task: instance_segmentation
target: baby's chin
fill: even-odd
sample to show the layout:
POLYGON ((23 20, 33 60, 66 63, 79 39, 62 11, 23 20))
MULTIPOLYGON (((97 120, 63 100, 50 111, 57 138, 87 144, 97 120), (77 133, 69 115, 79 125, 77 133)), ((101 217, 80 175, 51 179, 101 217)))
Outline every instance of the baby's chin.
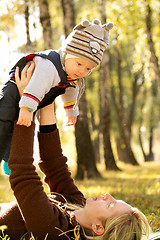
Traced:
POLYGON ((69 81, 75 80, 80 78, 78 75, 74 74, 72 75, 68 75, 69 78, 68 81, 71 80, 69 81))

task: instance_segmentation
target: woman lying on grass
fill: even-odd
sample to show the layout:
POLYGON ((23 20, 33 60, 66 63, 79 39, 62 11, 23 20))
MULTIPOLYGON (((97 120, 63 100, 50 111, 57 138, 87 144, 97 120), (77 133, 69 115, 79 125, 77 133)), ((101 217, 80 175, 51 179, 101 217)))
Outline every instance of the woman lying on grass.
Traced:
MULTIPOLYGON (((7 229, 0 235, 7 234, 13 240, 20 240, 24 235, 26 240, 33 236, 38 240, 51 239, 51 240, 74 239, 123 240, 140 240, 144 235, 146 240, 149 233, 149 225, 147 220, 143 213, 121 200, 117 200, 107 193, 96 197, 86 199, 76 186, 68 169, 67 163, 67 159, 62 153, 61 144, 58 130, 56 124, 53 105, 50 105, 40 110, 40 129, 38 134, 40 157, 39 166, 41 170, 45 175, 45 181, 48 185, 50 190, 50 197, 44 191, 40 177, 39 177, 33 164, 33 151, 34 131, 35 125, 33 121, 30 127, 20 126, 15 122, 10 156, 9 161, 9 167, 11 171, 10 179, 10 183, 13 190, 16 201, 1 207, 0 214, 0 226, 6 225, 7 229)), ((22 82, 19 81, 18 76, 16 81, 21 95, 22 84, 26 84, 30 78, 31 70, 26 66, 23 71, 22 75, 22 82)))

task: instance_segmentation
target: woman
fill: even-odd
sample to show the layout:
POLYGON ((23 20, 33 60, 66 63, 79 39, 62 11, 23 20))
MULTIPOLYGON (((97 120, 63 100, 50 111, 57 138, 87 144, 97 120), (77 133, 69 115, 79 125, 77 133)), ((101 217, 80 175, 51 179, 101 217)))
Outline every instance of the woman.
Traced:
MULTIPOLYGON (((11 240, 18 240, 25 235, 25 239, 29 239, 32 236, 39 240, 48 239, 56 240, 67 239, 96 239, 119 240, 123 239, 132 240, 141 240, 144 233, 147 239, 149 232, 149 225, 145 216, 137 209, 132 207, 123 201, 114 199, 111 195, 107 193, 97 197, 85 199, 84 195, 77 188, 71 176, 66 163, 67 159, 62 153, 61 145, 55 119, 53 106, 50 105, 40 110, 40 130, 38 134, 40 157, 39 167, 45 175, 45 182, 49 185, 50 194, 48 197, 45 193, 40 179, 33 164, 33 151, 34 129, 35 125, 32 121, 31 127, 20 126, 15 122, 9 163, 9 167, 11 171, 10 179, 10 183, 13 190, 16 201, 1 207, 0 218, 0 226, 6 224, 7 228, 3 234, 8 234, 11 240)), ((30 78, 33 64, 30 67, 26 65, 21 76, 22 82, 19 80, 18 73, 16 74, 17 84, 20 94, 22 94, 23 84, 26 85, 30 78)))

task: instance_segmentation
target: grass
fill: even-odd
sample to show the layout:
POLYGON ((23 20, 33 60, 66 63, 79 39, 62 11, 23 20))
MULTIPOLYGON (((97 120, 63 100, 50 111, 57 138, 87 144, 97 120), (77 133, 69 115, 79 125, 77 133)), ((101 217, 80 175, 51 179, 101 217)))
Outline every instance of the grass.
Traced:
MULTIPOLYGON (((103 180, 94 180, 76 181, 76 183, 80 189, 86 197, 96 196, 100 194, 107 192, 114 196, 117 199, 121 199, 132 205, 140 209, 147 217, 149 221, 153 231, 160 231, 160 162, 152 162, 146 163, 140 166, 120 165, 120 166, 123 171, 119 172, 109 171, 105 171, 103 167, 99 165, 99 169, 105 179, 103 180)), ((0 202, 7 202, 15 199, 10 188, 9 183, 8 177, 3 175, 0 172, 0 202)), ((46 185, 45 187, 46 191, 47 191, 46 185)))
POLYGON ((140 166, 123 165, 119 167, 124 170, 120 172, 109 171, 108 172, 103 169, 99 168, 103 175, 106 180, 92 180, 78 181, 76 182, 81 190, 85 195, 87 197, 96 196, 100 194, 104 194, 106 191, 112 195, 117 199, 121 199, 134 206, 140 209, 147 217, 149 221, 153 231, 160 231, 160 162, 149 162, 151 163, 146 163, 140 166))

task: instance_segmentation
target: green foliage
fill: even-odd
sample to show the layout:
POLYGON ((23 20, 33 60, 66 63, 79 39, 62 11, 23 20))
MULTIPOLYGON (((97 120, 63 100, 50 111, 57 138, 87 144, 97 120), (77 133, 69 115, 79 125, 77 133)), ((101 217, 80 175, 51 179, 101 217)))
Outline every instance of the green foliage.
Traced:
POLYGON ((75 2, 76 18, 78 24, 82 19, 89 19, 87 20, 91 21, 95 18, 99 18, 100 14, 99 13, 99 8, 97 2, 97 0, 84 0, 82 5, 82 1, 80 0, 76 0, 75 2))
POLYGON ((48 1, 49 5, 51 19, 53 35, 53 47, 54 49, 58 49, 61 45, 63 40, 64 40, 65 36, 64 35, 63 18, 62 14, 61 1, 51 0, 53 1, 48 1))
POLYGON ((13 1, 0 1, 0 17, 1 27, 1 31, 4 31, 12 37, 12 38, 15 37, 15 33, 14 30, 16 21, 15 20, 15 15, 18 14, 22 14, 23 12, 23 8, 22 2, 18 1, 16 1, 16 2, 12 0, 13 1))
MULTIPOLYGON (((0 235, 0 239, 3 240, 10 240, 10 237, 9 236, 4 234, 3 229, 4 231, 3 225, 1 230, 1 226, 0 229, 1 231, 2 229, 2 238, 0 235)), ((31 240, 35 240, 37 239, 33 236, 29 239, 31 240)), ((25 240, 25 235, 20 239, 21 240, 25 240)), ((44 239, 44 240, 48 240, 47 239, 48 233, 44 239)))
POLYGON ((2 238, 0 235, 0 239, 3 240, 10 240, 10 237, 4 233, 4 230, 7 229, 7 226, 3 225, 1 226, 0 227, 0 231, 2 231, 2 238))

